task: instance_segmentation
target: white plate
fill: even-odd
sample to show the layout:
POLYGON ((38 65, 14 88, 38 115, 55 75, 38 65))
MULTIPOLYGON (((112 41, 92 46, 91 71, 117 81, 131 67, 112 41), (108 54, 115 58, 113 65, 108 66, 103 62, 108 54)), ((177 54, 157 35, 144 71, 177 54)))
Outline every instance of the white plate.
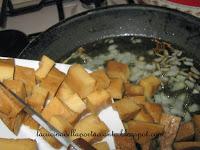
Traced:
MULTIPOLYGON (((44 141, 42 137, 37 136, 37 131, 29 128, 28 126, 22 125, 20 129, 19 133, 17 136, 10 131, 4 124, 0 119, 0 138, 13 138, 17 139, 22 138, 29 138, 34 139, 37 141, 38 147, 39 150, 53 150, 55 149, 51 146, 45 141, 44 141)), ((113 133, 121 133, 121 131, 124 131, 124 127, 119 117, 118 111, 117 113, 111 106, 101 111, 99 114, 100 119, 105 122, 105 123, 108 127, 110 130, 109 134, 111 135, 113 133)), ((21 66, 28 67, 36 69, 38 68, 39 62, 37 61, 27 60, 19 59, 15 59, 15 64, 21 66)), ((111 150, 115 149, 115 146, 114 141, 112 136, 107 136, 102 140, 105 141, 108 143, 111 150)), ((68 69, 69 69, 70 65, 62 64, 56 64, 56 68, 65 73, 67 73, 68 69)), ((66 150, 66 148, 62 147, 61 150, 66 150)))

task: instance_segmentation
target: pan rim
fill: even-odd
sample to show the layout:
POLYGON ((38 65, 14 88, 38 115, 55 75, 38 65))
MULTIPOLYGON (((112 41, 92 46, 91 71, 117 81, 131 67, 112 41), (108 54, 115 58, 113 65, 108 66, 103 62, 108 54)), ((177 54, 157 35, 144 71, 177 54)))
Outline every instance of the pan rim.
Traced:
POLYGON ((18 58, 20 58, 29 46, 35 42, 39 41, 40 39, 41 38, 47 34, 48 32, 52 32, 53 31, 60 26, 67 22, 73 22, 73 21, 86 16, 88 15, 92 15, 95 13, 100 13, 104 11, 108 11, 117 9, 117 10, 126 8, 127 9, 137 9, 144 10, 146 9, 159 12, 167 12, 173 14, 173 15, 181 17, 192 22, 194 22, 200 25, 200 18, 198 18, 190 14, 185 13, 178 10, 164 7, 150 5, 142 4, 123 4, 119 5, 115 5, 102 7, 85 11, 74 15, 67 18, 61 21, 60 21, 47 29, 41 33, 40 33, 38 37, 37 37, 29 43, 27 45, 21 52, 17 57, 18 58))

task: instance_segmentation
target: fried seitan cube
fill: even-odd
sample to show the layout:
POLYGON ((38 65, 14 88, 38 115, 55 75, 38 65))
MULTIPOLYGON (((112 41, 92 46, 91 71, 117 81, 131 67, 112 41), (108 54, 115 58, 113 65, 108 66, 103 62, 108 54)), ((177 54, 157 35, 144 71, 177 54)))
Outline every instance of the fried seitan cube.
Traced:
POLYGON ((48 57, 44 55, 43 55, 39 64, 39 68, 36 70, 35 75, 36 75, 36 79, 40 81, 42 79, 44 79, 53 67, 55 64, 55 62, 51 59, 48 57))
POLYGON ((92 92, 95 90, 96 80, 90 76, 90 74, 79 64, 73 64, 69 69, 66 77, 66 81, 69 86, 77 93, 78 93, 81 98, 85 98, 86 97, 92 92))
POLYGON ((135 142, 132 136, 119 135, 115 135, 114 138, 115 146, 116 150, 137 150, 135 143, 135 142))
POLYGON ((129 69, 127 64, 125 64, 118 62, 114 60, 110 60, 109 62, 108 60, 106 67, 106 71, 109 77, 112 78, 119 78, 123 80, 124 82, 128 82, 127 81, 129 77, 129 69))
POLYGON ((128 99, 124 98, 124 99, 117 101, 116 102, 112 104, 112 107, 117 111, 118 111, 120 117, 123 121, 127 121, 133 119, 138 112, 139 112, 140 108, 137 104, 132 101, 128 99))
POLYGON ((67 83, 66 80, 64 80, 59 88, 57 92, 56 97, 58 97, 60 100, 65 101, 71 96, 76 93, 75 92, 67 83))
POLYGON ((53 115, 60 115, 64 117, 68 120, 70 124, 72 124, 78 119, 79 115, 71 110, 68 106, 64 105, 58 98, 54 97, 54 98, 50 100, 49 104, 44 108, 42 112, 42 116, 48 121, 50 120, 53 115))
POLYGON ((15 67, 14 59, 0 59, 0 73, 1 71, 0 76, 0 81, 2 81, 8 79, 13 80, 15 67))
POLYGON ((92 145, 96 150, 111 150, 109 148, 109 144, 108 146, 107 142, 98 142, 100 143, 96 143, 92 145))
POLYGON ((82 119, 75 125, 73 131, 74 129, 74 134, 72 134, 70 135, 70 139, 73 140, 78 138, 82 138, 88 142, 93 143, 101 140, 109 131, 109 130, 105 123, 102 121, 100 119, 97 115, 93 114, 91 114, 82 119))
POLYGON ((143 109, 142 109, 135 115, 134 119, 135 121, 139 121, 153 123, 154 122, 153 119, 149 113, 148 113, 143 109))
POLYGON ((93 92, 87 96, 86 101, 88 110, 92 112, 98 112, 102 109, 106 107, 112 103, 112 100, 110 95, 107 91, 102 89, 103 90, 98 90, 93 92))
POLYGON ((68 122, 66 118, 60 115, 53 115, 50 119, 50 124, 54 126, 59 132, 64 133, 68 133, 73 129, 72 125, 68 122))
POLYGON ((155 94, 155 93, 158 89, 161 83, 160 79, 156 78, 158 77, 152 76, 150 76, 145 78, 141 80, 140 80, 139 84, 144 88, 144 94, 148 100, 149 99, 155 94))
POLYGON ((144 94, 144 88, 142 86, 138 85, 134 85, 130 83, 126 83, 124 84, 125 90, 125 95, 128 96, 143 96, 144 94))
POLYGON ((194 126, 192 121, 188 121, 190 122, 187 122, 180 124, 180 126, 177 133, 175 141, 189 141, 193 139, 195 131, 194 130, 194 126))
POLYGON ((98 69, 100 70, 97 70, 89 74, 96 80, 95 90, 96 89, 97 90, 104 89, 108 88, 110 84, 110 80, 109 77, 108 77, 103 69, 98 69))
POLYGON ((160 123, 160 119, 163 112, 162 106, 159 104, 149 102, 145 102, 147 103, 144 103, 145 108, 149 114, 150 114, 153 119, 155 123, 160 123))
POLYGON ((172 149, 172 145, 174 141, 177 134, 178 130, 181 120, 181 118, 179 117, 164 113, 163 113, 161 117, 160 124, 162 124, 164 127, 164 133, 160 138, 160 148, 163 149, 172 149))
POLYGON ((51 136, 49 132, 43 128, 40 128, 39 131, 39 133, 40 131, 39 136, 43 136, 41 137, 46 141, 53 147, 57 149, 61 148, 62 144, 53 136, 51 136))
MULTIPOLYGON (((0 104, 0 112, 1 112, 8 115, 8 117, 15 117, 23 108, 23 106, 18 102, 17 101, 12 95, 4 90, 5 89, 0 88, 0 95, 1 99, 0 104)), ((11 90, 15 93, 20 97, 23 99, 25 99, 26 95, 26 91, 24 85, 21 81, 17 80, 4 80, 4 84, 11 90)))
POLYGON ((36 150, 38 149, 36 141, 31 139, 12 139, 0 138, 0 146, 2 150, 36 150))
POLYGON ((61 101, 65 104, 73 111, 79 114, 82 114, 86 109, 86 105, 83 101, 78 95, 79 94, 74 93, 76 94, 74 94, 71 96, 64 100, 65 99, 61 99, 61 101))
POLYGON ((123 83, 122 79, 111 79, 110 85, 107 89, 107 90, 110 94, 112 98, 117 99, 121 99, 123 95, 124 89, 123 83))
POLYGON ((146 144, 144 143, 148 142, 158 136, 162 135, 164 131, 164 126, 159 124, 150 123, 137 121, 130 121, 126 124, 128 125, 128 130, 126 131, 130 134, 133 134, 135 141, 140 144, 146 144))
POLYGON ((15 80, 19 80, 23 82, 25 85, 26 91, 28 96, 31 95, 33 88, 36 84, 35 70, 31 68, 19 66, 15 66, 15 71, 14 78, 15 80))
POLYGON ((192 119, 193 123, 194 123, 195 133, 195 139, 196 141, 200 141, 200 115, 194 115, 192 119))
POLYGON ((173 146, 174 148, 174 150, 199 150, 200 148, 200 142, 194 141, 189 141, 187 142, 175 142, 173 146))
POLYGON ((65 76, 65 74, 60 71, 56 68, 54 68, 56 67, 52 68, 50 72, 48 74, 42 81, 40 84, 40 86, 47 90, 48 90, 49 94, 49 98, 51 98, 55 96, 57 91, 59 87, 63 81, 65 76))

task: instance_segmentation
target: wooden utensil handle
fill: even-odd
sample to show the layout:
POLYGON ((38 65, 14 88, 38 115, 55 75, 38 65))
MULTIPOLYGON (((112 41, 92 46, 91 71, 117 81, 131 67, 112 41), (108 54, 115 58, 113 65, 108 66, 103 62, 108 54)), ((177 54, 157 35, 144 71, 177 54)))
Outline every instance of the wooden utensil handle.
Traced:
MULTIPOLYGON (((78 138, 72 141, 83 150, 96 150, 92 145, 83 139, 82 138, 78 138)), ((71 145, 66 149, 69 150, 77 150, 71 145)))

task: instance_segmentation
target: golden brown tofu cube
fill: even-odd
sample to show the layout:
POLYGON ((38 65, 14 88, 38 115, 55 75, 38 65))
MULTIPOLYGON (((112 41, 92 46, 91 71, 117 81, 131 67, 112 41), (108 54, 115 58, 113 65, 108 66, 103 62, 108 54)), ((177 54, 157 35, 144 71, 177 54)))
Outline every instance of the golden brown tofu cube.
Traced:
POLYGON ((195 139, 196 141, 200 141, 200 115, 194 115, 192 119, 192 120, 194 124, 195 130, 195 139))
MULTIPOLYGON (((23 106, 18 102, 17 101, 14 97, 9 94, 9 93, 2 89, 0 89, 0 98, 1 96, 0 107, 1 108, 0 110, 1 112, 6 114, 10 117, 15 117, 23 108, 23 106)), ((4 84, 15 93, 20 97, 25 100, 26 92, 24 85, 21 81, 17 80, 4 80, 4 84)))
POLYGON ((48 95, 48 91, 45 89, 41 87, 37 86, 35 86, 33 90, 32 95, 27 99, 27 103, 33 107, 34 109, 35 107, 39 110, 42 110, 44 106, 48 95))
POLYGON ((174 145, 174 150, 199 150, 200 148, 200 142, 194 141, 188 142, 190 141, 186 142, 175 142, 174 145))
POLYGON ((139 112, 140 108, 137 104, 132 101, 128 99, 121 99, 123 100, 116 101, 116 102, 112 104, 112 107, 117 111, 118 111, 120 117, 123 121, 127 121, 133 119, 138 112, 139 112))
POLYGON ((97 90, 104 89, 108 88, 110 84, 110 80, 109 77, 108 77, 103 69, 101 69, 96 71, 95 71, 90 74, 96 81, 95 89, 97 90))
POLYGON ((20 98, 25 99, 26 95, 26 91, 25 86, 23 82, 19 80, 4 80, 3 82, 6 86, 20 97, 20 98))
POLYGON ((69 69, 66 78, 67 83, 81 98, 85 98, 86 97, 92 92, 95 90, 96 80, 90 76, 90 74, 79 64, 73 64, 69 69))
POLYGON ((9 129, 11 131, 16 135, 17 135, 22 124, 25 116, 25 112, 21 111, 23 112, 18 113, 15 117, 9 118, 7 115, 0 113, 0 118, 9 129))
POLYGON ((1 71, 0 76, 0 81, 6 80, 7 79, 13 80, 14 74, 15 64, 13 59, 0 59, 0 73, 1 71))
POLYGON ((139 105, 143 105, 147 102, 145 97, 143 96, 135 96, 131 97, 126 97, 131 100, 137 104, 139 105))
POLYGON ((137 150, 135 143, 135 142, 132 136, 115 135, 114 138, 114 139, 116 150, 137 150))
POLYGON ((12 110, 11 107, 10 103, 11 105, 13 103, 11 98, 11 101, 10 98, 1 87, 0 89, 0 98, 1 96, 0 105, 0 112, 8 115, 12 110))
POLYGON ((16 101, 14 98, 4 92, 5 91, 0 90, 0 95, 1 99, 0 104, 0 112, 5 114, 9 116, 10 117, 15 117, 23 108, 23 106, 17 102, 16 101))
POLYGON ((129 76, 129 69, 127 64, 125 64, 118 62, 114 60, 110 60, 109 62, 108 60, 106 67, 106 71, 109 77, 112 78, 119 78, 123 80, 125 82, 128 80, 129 76))
POLYGON ((158 77, 152 76, 150 76, 145 78, 141 80, 140 80, 139 84, 144 88, 144 94, 148 100, 149 99, 155 94, 155 93, 158 89, 161 83, 160 79, 156 78, 158 77))
POLYGON ((31 95, 33 88, 36 84, 35 70, 34 69, 20 66, 15 66, 15 71, 14 78, 15 80, 19 80, 23 82, 25 84, 25 88, 28 96, 31 95))
POLYGON ((128 96, 143 96, 144 94, 144 88, 142 86, 138 85, 134 85, 129 83, 125 83, 124 85, 125 89, 125 95, 128 96))
POLYGON ((110 94, 112 98, 117 99, 121 99, 123 95, 124 90, 123 81, 120 79, 111 79, 110 85, 107 90, 110 94))
POLYGON ((64 101, 66 100, 71 96, 75 94, 75 91, 73 90, 72 89, 67 83, 66 80, 64 80, 59 88, 57 93, 56 96, 57 97, 61 100, 64 101))
POLYGON ((153 119, 155 123, 160 123, 160 119, 163 112, 162 106, 159 104, 147 102, 144 104, 146 110, 151 116, 153 119))
POLYGON ((77 123, 74 127, 73 132, 74 130, 73 134, 70 135, 70 139, 73 140, 78 138, 82 138, 88 142, 93 143, 98 141, 102 139, 109 131, 108 127, 106 125, 103 121, 100 120, 98 116, 94 114, 91 114, 82 119, 78 122, 77 123), (86 135, 88 136, 83 136, 86 135))
POLYGON ((69 123, 65 117, 59 115, 55 115, 51 117, 50 120, 50 124, 54 126, 59 132, 64 133, 69 133, 73 128, 71 124, 69 123))
POLYGON ((2 150, 37 150, 38 148, 37 149, 37 144, 35 140, 29 139, 12 139, 0 138, 0 145, 2 146, 0 146, 2 150))
POLYGON ((39 81, 47 76, 48 74, 55 64, 55 62, 51 59, 48 57, 44 55, 43 55, 39 64, 39 68, 37 69, 35 73, 37 80, 39 80, 39 81))
POLYGON ((145 144, 145 143, 150 141, 152 139, 163 134, 164 130, 164 126, 159 124, 150 123, 137 121, 130 121, 126 124, 128 125, 128 130, 127 132, 134 135, 134 138, 137 143, 141 144, 145 144))
POLYGON ((95 91, 87 96, 86 100, 87 102, 87 107, 89 110, 89 111, 93 112, 97 112, 104 108, 112 103, 112 100, 110 94, 105 90, 98 90, 96 91, 95 91))
POLYGON ((193 139, 195 131, 194 130, 194 126, 192 121, 191 121, 184 123, 180 124, 180 126, 177 133, 175 141, 188 141, 193 139))
POLYGON ((53 136, 49 136, 50 134, 48 131, 43 128, 40 128, 39 131, 38 136, 44 137, 43 138, 44 140, 48 142, 51 146, 57 149, 61 148, 62 144, 53 136))
POLYGON ((27 114, 25 117, 24 122, 23 120, 23 124, 31 128, 32 129, 38 130, 40 125, 29 115, 27 114))
POLYGON ((61 72, 57 69, 56 68, 52 68, 50 72, 48 74, 46 78, 44 78, 40 84, 40 86, 47 90, 48 90, 49 94, 49 98, 51 98, 55 96, 57 91, 59 87, 63 81, 65 76, 65 74, 61 72))
POLYGON ((135 121, 139 121, 153 123, 154 122, 153 119, 150 114, 149 114, 143 109, 142 109, 135 115, 134 119, 135 121))
POLYGON ((74 93, 76 94, 74 94, 67 99, 63 100, 60 100, 65 104, 73 111, 79 114, 82 114, 86 109, 86 105, 78 95, 79 94, 74 93))
POLYGON ((163 113, 161 117, 160 124, 162 124, 164 127, 164 133, 160 138, 160 148, 163 149, 172 149, 172 145, 174 141, 177 134, 178 130, 181 120, 181 118, 176 116, 171 115, 163 113))
POLYGON ((96 150, 111 150, 109 148, 109 144, 108 146, 107 142, 98 142, 100 143, 96 143, 92 145, 95 149, 96 147, 96 150))
POLYGON ((60 115, 64 117, 68 120, 70 124, 73 124, 78 118, 78 114, 74 112, 68 107, 61 102, 58 98, 54 97, 49 103, 43 110, 42 112, 42 116, 47 120, 49 121, 53 115, 60 115))

